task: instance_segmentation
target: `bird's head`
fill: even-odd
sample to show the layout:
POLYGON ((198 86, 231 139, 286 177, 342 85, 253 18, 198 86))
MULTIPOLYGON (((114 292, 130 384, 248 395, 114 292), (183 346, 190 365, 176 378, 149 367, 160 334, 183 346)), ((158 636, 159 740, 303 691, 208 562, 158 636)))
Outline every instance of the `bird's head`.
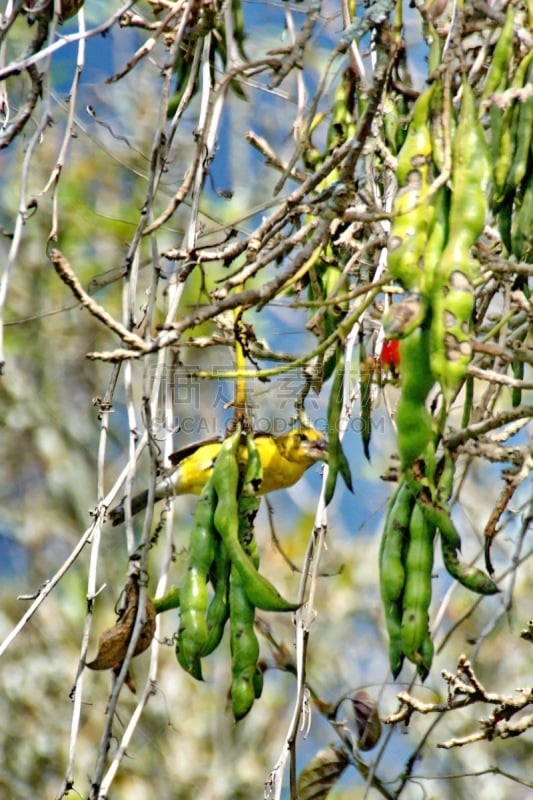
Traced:
POLYGON ((327 441, 323 434, 311 426, 300 426, 277 438, 277 441, 280 451, 285 458, 290 461, 310 464, 323 460, 327 460, 327 454, 328 448, 327 441))

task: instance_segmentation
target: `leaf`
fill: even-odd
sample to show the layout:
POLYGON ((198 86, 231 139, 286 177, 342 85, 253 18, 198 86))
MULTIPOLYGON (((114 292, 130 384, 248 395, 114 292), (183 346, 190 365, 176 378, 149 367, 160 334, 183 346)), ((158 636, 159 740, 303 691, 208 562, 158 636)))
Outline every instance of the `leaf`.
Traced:
POLYGON ((343 390, 345 366, 344 354, 342 349, 339 345, 337 356, 337 367, 330 394, 328 405, 328 475, 325 490, 325 504, 329 505, 334 493, 338 474, 341 475, 348 489, 353 492, 353 488, 348 460, 343 450, 340 438, 340 428, 343 400, 343 390))
POLYGON ((364 454, 368 461, 370 461, 370 446, 372 427, 372 380, 375 363, 372 356, 367 357, 365 348, 361 342, 360 349, 360 396, 361 418, 361 434, 364 454))
POLYGON ((298 781, 298 800, 322 800, 327 797, 332 788, 339 779, 349 762, 347 753, 342 749, 331 745, 318 752, 300 774, 298 781))

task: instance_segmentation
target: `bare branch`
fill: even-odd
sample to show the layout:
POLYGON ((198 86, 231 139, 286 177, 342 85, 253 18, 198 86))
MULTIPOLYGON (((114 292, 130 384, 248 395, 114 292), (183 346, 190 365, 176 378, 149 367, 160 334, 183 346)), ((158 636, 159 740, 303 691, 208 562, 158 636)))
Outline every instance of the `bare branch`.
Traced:
POLYGON ((448 749, 469 744, 482 740, 492 741, 496 738, 507 738, 521 735, 533 726, 533 714, 524 716, 515 721, 510 721, 513 716, 533 703, 533 688, 520 689, 513 695, 505 695, 487 691, 477 677, 470 663, 465 656, 460 656, 457 671, 453 674, 443 669, 442 676, 448 685, 448 699, 446 703, 423 703, 407 692, 398 693, 400 710, 382 720, 388 724, 395 724, 399 722, 409 723, 414 713, 424 714, 442 714, 479 703, 483 703, 497 706, 489 718, 479 720, 479 729, 463 737, 452 739, 436 745, 441 748, 448 749))
POLYGON ((118 334, 125 343, 143 352, 150 352, 150 346, 142 338, 130 331, 117 321, 85 291, 64 255, 57 249, 52 249, 50 253, 51 261, 59 277, 71 290, 83 306, 96 318, 112 331, 118 334))

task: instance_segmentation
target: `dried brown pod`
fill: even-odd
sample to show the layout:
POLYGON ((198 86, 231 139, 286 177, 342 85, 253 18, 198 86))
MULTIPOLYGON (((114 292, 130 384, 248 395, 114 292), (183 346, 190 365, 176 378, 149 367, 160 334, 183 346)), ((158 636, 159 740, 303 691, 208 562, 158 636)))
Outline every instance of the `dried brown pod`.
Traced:
POLYGON ((359 748, 364 751, 371 750, 376 746, 381 734, 381 722, 379 716, 377 703, 366 691, 360 690, 351 699, 354 710, 358 737, 357 743, 359 748))
MULTIPOLYGON (((135 622, 139 599, 139 587, 138 576, 133 575, 128 578, 125 589, 125 605, 114 625, 102 633, 99 639, 97 656, 91 661, 86 663, 87 667, 94 670, 101 670, 110 669, 119 670, 125 657, 135 622)), ((140 654, 150 646, 155 630, 156 613, 151 598, 146 598, 145 619, 133 653, 134 657, 140 654)))
POLYGON ((298 794, 299 800, 325 800, 334 786, 340 778, 349 762, 347 753, 341 748, 330 745, 317 753, 314 757, 304 768, 298 777, 298 794))
POLYGON ((528 642, 533 643, 533 620, 530 620, 526 628, 523 629, 520 633, 520 637, 528 642))

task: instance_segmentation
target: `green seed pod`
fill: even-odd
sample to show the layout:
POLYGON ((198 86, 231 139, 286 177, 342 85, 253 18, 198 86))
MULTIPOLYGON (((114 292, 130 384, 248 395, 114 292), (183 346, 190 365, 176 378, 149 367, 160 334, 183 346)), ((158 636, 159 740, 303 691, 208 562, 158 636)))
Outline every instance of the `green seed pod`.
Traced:
POLYGON ((216 498, 212 479, 209 479, 203 489, 197 504, 190 540, 188 565, 179 594, 181 613, 176 648, 176 657, 182 667, 198 680, 202 679, 201 663, 200 658, 206 646, 209 636, 206 619, 209 602, 209 596, 207 586, 208 575, 214 558, 216 542, 213 521, 215 502, 216 498))
POLYGON ((232 707, 235 720, 239 721, 248 713, 252 706, 256 695, 257 681, 256 673, 258 668, 259 644, 254 628, 255 609, 248 599, 243 582, 237 569, 233 565, 230 578, 230 641, 232 660, 232 680, 231 691, 232 707))
POLYGON ((244 718, 249 712, 255 700, 254 675, 250 676, 241 674, 232 678, 231 691, 232 710, 235 721, 237 722, 244 718))
POLYGON ((452 190, 450 212, 449 238, 441 258, 435 270, 431 301, 432 306, 431 337, 431 371, 434 378, 440 382, 445 399, 448 403, 464 378, 471 357, 470 326, 474 303, 472 283, 476 272, 476 262, 470 257, 470 249, 483 230, 487 209, 486 191, 491 172, 490 160, 484 133, 477 117, 476 101, 472 90, 467 81, 463 80, 463 93, 459 120, 452 147, 452 190))
POLYGON ((255 699, 259 699, 262 694, 264 682, 264 670, 261 664, 257 663, 252 682, 253 686, 255 699))
POLYGON ((398 156, 397 175, 399 186, 405 186, 408 178, 413 169, 418 170, 431 154, 431 144, 428 123, 433 92, 433 88, 429 86, 418 98, 413 109, 412 119, 407 131, 406 139, 398 156))
POLYGON ((428 634, 429 616, 429 608, 431 600, 431 584, 433 560, 433 542, 435 530, 425 519, 418 505, 414 505, 410 523, 410 538, 406 555, 406 579, 403 598, 403 611, 401 627, 401 638, 403 651, 406 657, 416 664, 421 662, 420 650, 428 634))
POLYGON ((271 583, 257 571, 252 561, 243 549, 236 537, 236 531, 228 536, 228 528, 219 528, 232 562, 241 574, 249 599, 256 607, 264 610, 284 612, 294 611, 299 607, 299 603, 291 603, 283 598, 271 583))
POLYGON ((206 656, 213 652, 219 645, 223 635, 226 623, 229 618, 229 600, 230 560, 225 547, 219 539, 217 546, 214 562, 210 574, 214 589, 214 593, 210 601, 206 614, 207 638, 205 645, 202 649, 201 656, 206 656))
POLYGON ((435 289, 432 306, 432 318, 430 334, 431 352, 430 362, 432 374, 440 383, 447 401, 464 378, 472 353, 472 348, 470 332, 471 319, 474 307, 474 294, 472 285, 467 274, 471 261, 463 251, 447 248, 439 267, 440 277, 435 289), (447 284, 443 287, 440 282, 447 270, 447 284))
POLYGON ((424 681, 427 677, 430 671, 434 655, 434 644, 429 631, 423 641, 418 654, 419 659, 417 662, 417 672, 421 680, 424 681))
POLYGON ((402 617, 401 630, 401 636, 402 648, 405 656, 413 663, 418 664, 420 660, 420 651, 423 643, 428 634, 429 615, 428 610, 421 605, 417 607, 413 605, 409 605, 404 608, 402 617))
MULTIPOLYGON (((440 79, 433 83, 433 91, 430 104, 429 123, 429 128, 431 140, 431 146, 433 162, 441 173, 444 168, 445 162, 445 146, 443 116, 444 90, 443 83, 440 79)), ((438 36, 435 35, 438 41, 438 36)))
POLYGON ((430 356, 428 331, 424 328, 419 328, 400 341, 400 373, 402 393, 406 395, 407 399, 421 403, 425 402, 429 392, 434 385, 434 381, 429 370, 430 356))
POLYGON ((181 614, 176 647, 176 657, 182 668, 198 680, 202 680, 202 674, 200 657, 208 637, 205 616, 208 605, 208 595, 205 577, 193 566, 189 566, 180 592, 181 614))
POLYGON ((403 662, 403 652, 401 642, 402 599, 405 582, 404 554, 409 534, 409 523, 414 499, 406 483, 402 482, 390 499, 381 540, 379 556, 379 566, 380 588, 389 640, 389 658, 391 670, 394 678, 400 673, 403 662))
POLYGON ((398 155, 397 176, 399 190, 394 205, 394 214, 389 241, 388 268, 393 278, 401 283, 407 291, 419 292, 423 268, 423 256, 433 212, 432 205, 426 202, 429 195, 431 155, 432 151, 429 121, 429 112, 433 88, 431 87, 421 94, 414 106, 412 119, 403 145, 398 155))
POLYGON ((460 549, 461 545, 461 539, 450 517, 449 510, 439 506, 424 495, 419 495, 417 502, 428 524, 439 529, 441 535, 452 548, 456 549, 460 549))
POLYGON ((518 108, 515 102, 505 109, 502 115, 499 139, 499 149, 497 158, 494 165, 494 185, 495 189, 493 198, 495 205, 499 205, 505 201, 506 191, 506 182, 512 166, 513 155, 515 150, 518 121, 518 108))
MULTIPOLYGON (((526 173, 528 159, 532 137, 531 124, 533 102, 531 96, 522 103, 515 99, 503 112, 499 133, 497 150, 495 154, 494 177, 495 190, 494 195, 494 201, 497 205, 503 203, 507 197, 520 182, 526 173)), ((510 87, 516 90, 523 89, 531 79, 531 70, 533 63, 533 50, 522 59, 516 70, 510 87)))
POLYGON ((217 498, 214 520, 215 527, 224 543, 231 561, 239 571, 251 604, 264 610, 281 611, 294 611, 299 606, 285 600, 268 580, 258 572, 252 560, 243 547, 239 539, 239 504, 238 500, 239 476, 237 453, 241 431, 237 431, 232 437, 226 439, 216 460, 213 471, 213 484, 217 498))
POLYGON ((510 243, 513 255, 519 260, 523 261, 530 264, 533 263, 533 170, 530 172, 528 182, 523 193, 518 202, 517 207, 512 217, 512 222, 510 228, 510 243))
POLYGON ((247 434, 247 459, 242 489, 238 499, 238 538, 248 556, 252 556, 252 561, 257 570, 259 563, 259 558, 256 554, 256 547, 254 539, 254 524, 260 503, 260 499, 257 493, 261 487, 263 471, 258 449, 252 434, 247 434))
POLYGON ((248 57, 244 49, 244 43, 246 38, 244 14, 242 8, 242 4, 241 0, 232 0, 231 5, 231 11, 233 19, 233 36, 238 48, 239 54, 244 61, 248 61, 248 57))
POLYGON ((390 502, 390 508, 387 514, 381 540, 379 559, 381 596, 385 608, 401 599, 403 593, 405 581, 404 553, 409 536, 409 525, 414 502, 414 498, 406 483, 402 481, 390 502))
POLYGON ((497 593, 500 591, 498 587, 492 579, 482 571, 475 567, 465 565, 459 558, 456 549, 449 545, 445 538, 441 536, 441 547, 444 564, 449 574, 464 586, 474 592, 484 595, 489 595, 497 593))
POLYGON ((391 276, 403 286, 408 292, 418 292, 420 288, 424 266, 424 252, 429 227, 428 210, 432 204, 425 206, 424 201, 426 186, 423 179, 425 175, 419 170, 413 170, 408 179, 408 183, 398 191, 394 207, 394 215, 389 243, 388 258, 388 266, 391 276))
POLYGON ((359 381, 360 403, 360 427, 363 451, 368 461, 371 460, 370 448, 372 431, 372 404, 373 400, 372 389, 372 381, 376 365, 374 357, 368 356, 363 340, 359 345, 359 381))
POLYGON ((401 638, 401 628, 402 608, 394 606, 390 608, 387 617, 387 629, 389 637, 389 662, 391 671, 393 678, 397 678, 401 671, 404 661, 404 655, 401 638))
POLYGON ((503 90, 507 83, 507 72, 513 49, 515 9, 511 3, 508 3, 507 8, 505 21, 493 52, 489 70, 481 97, 482 102, 486 101, 490 95, 499 90, 503 90))
MULTIPOLYGON (((514 190, 519 186, 527 172, 533 137, 533 96, 530 95, 519 105, 514 123, 516 125, 515 146, 511 164, 505 180, 503 191, 505 195, 514 190)), ((528 72, 526 76, 524 85, 530 87, 533 83, 533 50, 526 58, 528 62, 528 72)))
POLYGON ((434 277, 449 234, 448 222, 450 205, 450 190, 445 186, 440 186, 436 193, 432 196, 431 201, 433 208, 428 233, 428 237, 424 253, 424 268, 421 283, 421 290, 423 297, 427 300, 431 299, 433 291, 434 277))
POLYGON ((434 436, 433 419, 425 404, 416 398, 411 399, 402 392, 396 412, 396 419, 398 434, 398 447, 403 471, 410 467, 416 459, 421 458, 434 436))
POLYGON ((459 120, 452 145, 452 193, 450 213, 450 235, 464 243, 465 248, 470 247, 483 231, 487 210, 486 194, 492 173, 489 153, 484 131, 477 117, 477 109, 475 97, 472 89, 466 79, 462 83, 463 92, 459 120))
POLYGON ((383 119, 383 128, 386 145, 395 156, 397 153, 400 145, 400 115, 396 104, 388 97, 384 98, 383 119))
POLYGON ((166 593, 160 598, 154 598, 152 602, 156 613, 161 613, 168 610, 179 608, 180 604, 180 589, 173 584, 166 593))
POLYGON ((427 447, 434 438, 433 419, 426 406, 426 398, 434 382, 429 365, 430 361, 428 332, 422 328, 417 328, 400 342, 400 361, 401 395, 396 414, 398 445, 403 470, 410 467, 416 459, 422 457, 427 447))

